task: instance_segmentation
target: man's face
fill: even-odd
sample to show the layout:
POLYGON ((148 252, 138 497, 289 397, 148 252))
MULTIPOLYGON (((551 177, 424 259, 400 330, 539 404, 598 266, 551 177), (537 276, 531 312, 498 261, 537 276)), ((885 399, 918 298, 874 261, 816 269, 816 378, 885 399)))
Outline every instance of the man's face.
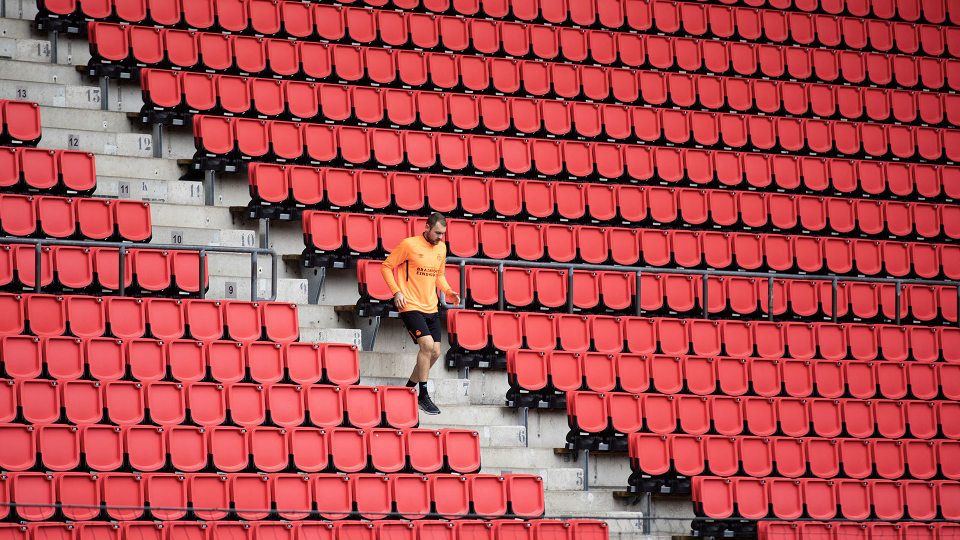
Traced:
POLYGON ((436 245, 443 241, 443 237, 446 231, 446 226, 442 225, 438 223, 431 228, 425 228, 424 237, 427 241, 433 245, 436 245))

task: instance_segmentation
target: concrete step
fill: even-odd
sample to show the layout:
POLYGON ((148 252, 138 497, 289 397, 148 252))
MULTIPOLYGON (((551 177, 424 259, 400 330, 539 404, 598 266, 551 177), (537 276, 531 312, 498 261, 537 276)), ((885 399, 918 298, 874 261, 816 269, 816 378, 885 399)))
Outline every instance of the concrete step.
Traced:
POLYGON ((577 516, 589 518, 602 518, 607 515, 616 514, 616 517, 638 520, 633 523, 638 526, 637 531, 641 531, 639 519, 642 515, 641 507, 631 507, 629 501, 616 499, 612 496, 613 489, 592 489, 588 491, 581 490, 553 491, 545 498, 547 515, 552 517, 567 516, 577 516))
MULTIPOLYGON (((419 349, 408 337, 408 350, 404 352, 397 352, 393 353, 376 351, 372 352, 368 351, 361 352, 360 361, 361 377, 371 377, 400 380, 408 378, 416 361, 416 354, 419 349)), ((452 370, 448 370, 438 365, 434 365, 430 372, 430 380, 436 380, 457 379, 457 373, 452 370)))
POLYGON ((34 39, 31 37, 24 37, 20 38, 0 38, 0 58, 22 62, 37 63, 51 63, 53 54, 52 46, 50 41, 45 39, 34 39))
MULTIPOLYGON (((30 82, 59 84, 69 86, 99 86, 99 82, 86 76, 74 66, 64 64, 26 62, 9 59, 0 66, 0 73, 4 80, 29 83, 30 82)), ((10 22, 19 23, 21 22, 8 19, 0 19, 0 31, 8 30, 14 33, 23 32, 21 28, 10 22)), ((82 41, 78 40, 74 43, 71 39, 70 43, 77 45, 83 45, 82 41)), ((57 58, 62 62, 66 59, 57 58)), ((37 33, 38 36, 43 34, 37 33)))
POLYGON ((4 8, 4 20, 23 20, 23 22, 32 22, 36 16, 38 12, 37 4, 31 0, 0 0, 3 4, 4 8))
POLYGON ((15 39, 33 39, 44 34, 33 29, 34 25, 29 21, 4 17, 0 19, 0 37, 15 39))
MULTIPOLYGON (((436 379, 428 382, 428 392, 432 399, 438 407, 459 406, 470 406, 469 387, 471 381, 463 379, 436 379)), ((365 385, 377 386, 384 385, 405 386, 409 377, 397 378, 361 377, 361 383, 365 385)))
MULTIPOLYGON (((256 243, 256 232, 247 230, 225 230, 217 228, 208 228, 190 227, 181 225, 171 226, 159 225, 154 222, 152 242, 166 244, 202 245, 217 246, 259 247, 256 243)), ((151 215, 157 215, 158 211, 154 211, 151 215)))
POLYGON ((253 241, 254 247, 259 246, 259 224, 255 221, 242 220, 231 214, 229 209, 215 206, 205 206, 200 208, 174 204, 151 204, 152 210, 151 216, 154 226, 160 226, 175 227, 232 230, 243 230, 254 235, 253 239, 246 238, 248 248, 253 241))
MULTIPOLYGON (((0 71, 3 77, 0 92, 8 99, 23 99, 37 102, 43 106, 97 110, 106 106, 106 110, 128 113, 139 113, 143 106, 142 93, 139 82, 126 79, 105 80, 88 77, 78 71, 76 67, 62 64, 42 63, 12 59, 3 61, 5 65, 0 71)), ((0 37, 0 48, 4 40, 0 37)))
MULTIPOLYGON (((147 158, 154 156, 153 148, 154 140, 150 126, 132 126, 110 130, 88 130, 75 127, 49 127, 41 115, 42 131, 42 138, 39 146, 50 149, 76 150, 100 154, 147 158)), ((194 148, 192 139, 165 138, 163 144, 164 156, 170 158, 190 158, 193 154, 194 148)), ((100 114, 104 111, 85 111, 92 114, 100 114)), ((59 109, 66 111, 78 111, 83 109, 59 109)))
MULTIPOLYGON (((555 454, 554 449, 540 448, 504 448, 491 448, 483 452, 483 465, 487 467, 508 469, 512 467, 517 468, 543 468, 583 470, 583 460, 574 461, 572 454, 555 454)), ((626 486, 626 478, 623 485, 626 486)), ((591 467, 593 462, 591 458, 591 467)))
MULTIPOLYGON (((64 107, 97 110, 101 110, 101 88, 93 82, 86 85, 67 85, 55 83, 26 82, 13 79, 3 78, 0 82, 0 99, 21 100, 27 100, 36 102, 41 106, 64 107)), ((8 61, 24 71, 29 71, 33 68, 32 64, 24 62, 8 61)))
POLYGON ((53 63, 55 48, 57 64, 82 66, 90 62, 90 47, 86 37, 73 34, 57 33, 57 45, 53 45, 52 33, 37 31, 33 22, 37 12, 37 5, 30 0, 3 0, 7 9, 4 17, 0 21, 0 50, 3 56, 20 61, 40 63, 53 63))
POLYGON ((342 343, 361 347, 361 340, 359 331, 347 329, 323 329, 308 327, 300 327, 300 341, 315 343, 342 343))
POLYGON ((307 304, 299 304, 298 311, 301 328, 326 329, 338 328, 337 314, 332 307, 307 304))
MULTIPOLYGON (((101 154, 151 158, 155 153, 153 128, 127 116, 126 112, 100 110, 95 108, 75 108, 41 105, 40 109, 43 137, 40 146, 46 148, 79 150, 101 154)), ((161 151, 163 157, 169 159, 186 159, 192 157, 195 151, 194 141, 188 129, 169 129, 164 132, 161 151)))
MULTIPOLYGON (((96 197, 145 201, 153 203, 168 203, 181 205, 200 206, 204 204, 204 190, 202 182, 183 181, 181 180, 133 179, 109 176, 97 175, 97 188, 93 195, 96 197)), ((101 158, 106 156, 97 156, 98 169, 101 158)))
MULTIPOLYGON (((207 299, 228 299, 247 300, 251 298, 250 291, 251 287, 249 279, 244 279, 216 276, 211 276, 207 299)), ((305 284, 298 280, 278 278, 276 301, 291 303, 300 303, 305 300, 306 296, 305 284)), ((269 298, 271 294, 271 280, 262 278, 257 280, 257 297, 263 299, 269 298)))
POLYGON ((479 407, 467 405, 444 406, 439 415, 421 415, 421 426, 426 427, 435 427, 441 425, 448 427, 469 428, 477 428, 487 426, 517 426, 522 428, 515 415, 510 414, 508 410, 495 407, 479 407))
POLYGON ((583 471, 576 469, 523 468, 521 467, 505 468, 489 467, 483 464, 480 472, 483 474, 526 474, 540 476, 543 480, 545 496, 549 497, 550 492, 557 491, 573 491, 583 489, 583 471))
MULTIPOLYGON (((484 426, 474 429, 479 433, 481 449, 496 447, 500 448, 507 447, 513 447, 518 448, 523 447, 523 442, 525 437, 522 426, 484 426)), ((451 428, 462 429, 464 426, 437 424, 428 426, 436 429, 451 428)))
MULTIPOLYGON (((57 33, 55 46, 52 33, 35 30, 34 15, 22 18, 16 7, 12 12, 8 9, 5 17, 0 20, 0 54, 13 60, 37 63, 53 63, 55 55, 57 65, 85 66, 91 58, 89 45, 86 37, 68 33, 57 33)), ((23 4, 28 4, 31 0, 17 0, 23 4)), ((35 14, 36 5, 29 6, 35 14)), ((7 0, 5 4, 15 3, 7 0)))

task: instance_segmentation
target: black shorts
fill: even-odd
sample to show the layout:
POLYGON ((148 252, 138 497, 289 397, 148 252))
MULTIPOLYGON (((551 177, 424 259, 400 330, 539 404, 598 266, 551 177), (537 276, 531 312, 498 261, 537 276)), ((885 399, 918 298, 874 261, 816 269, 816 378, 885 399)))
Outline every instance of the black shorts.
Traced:
POLYGON ((439 313, 425 313, 417 311, 400 312, 400 317, 412 338, 414 343, 418 343, 418 339, 429 334, 437 344, 441 339, 441 330, 439 313))

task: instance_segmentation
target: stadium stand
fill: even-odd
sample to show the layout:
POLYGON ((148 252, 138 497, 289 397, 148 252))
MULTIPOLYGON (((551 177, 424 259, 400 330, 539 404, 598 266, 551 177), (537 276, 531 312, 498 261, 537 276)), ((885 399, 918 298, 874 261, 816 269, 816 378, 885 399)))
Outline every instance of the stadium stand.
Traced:
POLYGON ((794 539, 955 540, 960 533, 960 318, 960 3, 945 0, 78 0, 1 1, 0 134, 0 540, 626 540, 683 536, 794 539), (432 211, 448 217, 446 278, 463 297, 459 306, 441 302, 448 339, 429 386, 443 414, 420 419, 415 390, 404 386, 413 352, 380 272, 381 262, 403 238, 418 234, 432 211))

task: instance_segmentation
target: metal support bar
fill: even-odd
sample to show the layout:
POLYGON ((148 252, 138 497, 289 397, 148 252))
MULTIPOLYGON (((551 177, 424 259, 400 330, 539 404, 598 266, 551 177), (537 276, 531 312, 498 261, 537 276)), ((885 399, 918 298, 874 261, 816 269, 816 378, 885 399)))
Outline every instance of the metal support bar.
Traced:
MULTIPOLYGON (((702 287, 703 309, 703 318, 708 320, 709 316, 709 306, 708 283, 708 278, 709 274, 704 273, 702 277, 702 287)), ((638 299, 639 302, 639 296, 638 299)))
POLYGON ((525 447, 529 447, 529 417, 529 407, 522 407, 522 413, 524 432, 524 439, 525 447))
POLYGON ((635 297, 636 299, 635 314, 637 317, 641 317, 643 313, 641 302, 641 272, 637 271, 635 275, 635 297))
POLYGON ((351 311, 354 327, 360 329, 361 333, 361 346, 363 351, 373 351, 374 349, 381 321, 381 316, 367 317, 362 317, 358 316, 356 311, 351 311))
POLYGON ((315 304, 319 304, 320 298, 322 294, 324 284, 326 275, 326 267, 321 266, 317 271, 318 275, 318 285, 316 293, 314 298, 308 300, 308 303, 315 304))
POLYGON ((832 308, 832 322, 837 323, 838 318, 837 313, 838 305, 838 301, 837 297, 838 293, 838 281, 836 277, 831 280, 832 298, 831 304, 832 308))
MULTIPOLYGON (((498 311, 504 311, 505 307, 504 277, 504 264, 500 263, 498 266, 498 311)), ((465 293, 464 296, 464 303, 465 301, 465 293)))
POLYGON ((58 63, 58 30, 54 30, 49 33, 48 38, 49 38, 51 50, 50 60, 53 65, 58 63))
POLYGON ((213 206, 215 202, 214 191, 215 191, 214 187, 215 175, 214 171, 210 170, 204 172, 204 204, 207 206, 213 206))
POLYGON ((251 254, 251 275, 250 279, 251 295, 251 301, 258 301, 259 297, 256 285, 257 281, 258 267, 257 253, 255 252, 251 254))
POLYGON ((153 126, 153 141, 152 150, 154 158, 163 158, 163 153, 162 149, 163 143, 163 125, 159 123, 155 123, 153 126))
MULTIPOLYGON (((460 304, 455 307, 460 308, 466 309, 466 293, 465 272, 465 268, 466 264, 465 261, 460 261, 460 288, 461 300, 460 304)), ((444 298, 444 303, 446 303, 444 298)))
POLYGON ((205 250, 201 250, 198 254, 199 268, 199 280, 200 284, 198 288, 199 290, 199 298, 204 299, 206 294, 205 279, 205 272, 206 254, 205 250))
POLYGON ((651 527, 650 524, 650 519, 652 519, 652 494, 649 492, 645 492, 645 501, 644 518, 642 521, 642 534, 649 535, 651 527))
POLYGON ((109 110, 109 78, 105 76, 100 77, 101 101, 101 110, 109 110))
POLYGON ((43 273, 42 271, 41 252, 41 244, 37 243, 35 247, 35 265, 34 269, 35 293, 39 294, 41 291, 42 283, 42 279, 41 277, 43 273))
POLYGON ((589 462, 590 450, 584 450, 584 462, 583 466, 584 472, 584 491, 589 491, 589 462))
POLYGON ((263 232, 261 233, 260 244, 260 248, 269 248, 270 244, 270 218, 265 218, 261 220, 263 227, 263 232))
POLYGON ((901 314, 902 298, 902 294, 901 290, 902 286, 898 279, 895 283, 896 290, 895 293, 896 325, 901 325, 901 314))
POLYGON ((768 319, 773 322, 774 318, 774 308, 773 304, 774 300, 774 278, 769 276, 768 281, 768 319))
POLYGON ((567 308, 566 312, 569 314, 572 314, 574 309, 573 298, 573 268, 574 267, 570 266, 566 268, 568 273, 567 280, 567 308))
POLYGON ((119 269, 119 275, 118 296, 125 296, 125 266, 126 248, 122 246, 118 249, 119 269))
MULTIPOLYGON (((524 268, 546 268, 550 269, 567 268, 574 268, 579 271, 610 271, 622 273, 637 272, 646 272, 660 274, 700 275, 707 274, 714 277, 731 277, 767 279, 771 277, 775 279, 810 280, 824 281, 841 279, 846 282, 891 283, 894 279, 856 276, 844 276, 840 278, 834 275, 816 274, 789 274, 778 272, 748 272, 724 270, 665 267, 633 266, 557 263, 527 261, 523 260, 506 261, 505 266, 524 268)), ((903 284, 936 285, 953 287, 958 286, 959 280, 900 279, 903 284)), ((447 257, 447 263, 458 264, 462 262, 469 265, 478 265, 489 266, 500 263, 492 259, 476 258, 447 257)))

